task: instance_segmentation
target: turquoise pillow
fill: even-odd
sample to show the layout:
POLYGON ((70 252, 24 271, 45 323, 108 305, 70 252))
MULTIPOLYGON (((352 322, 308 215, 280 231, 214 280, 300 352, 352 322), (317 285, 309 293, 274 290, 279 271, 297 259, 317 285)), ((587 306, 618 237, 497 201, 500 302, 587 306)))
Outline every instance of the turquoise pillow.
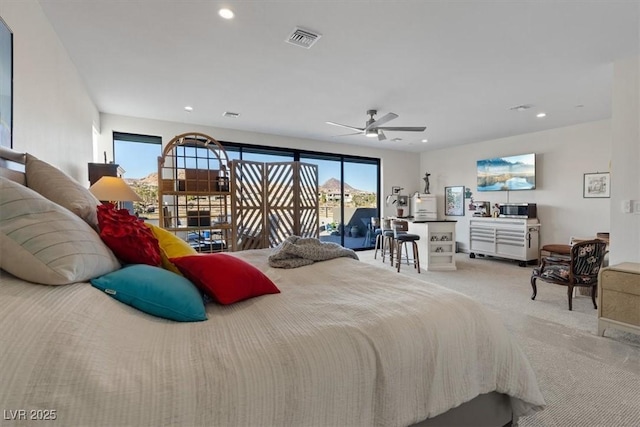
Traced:
POLYGON ((119 301, 152 315, 176 321, 202 321, 207 319, 206 313, 202 296, 198 289, 187 279, 179 275, 161 268, 143 264, 133 264, 113 272, 91 280, 91 284, 119 301))

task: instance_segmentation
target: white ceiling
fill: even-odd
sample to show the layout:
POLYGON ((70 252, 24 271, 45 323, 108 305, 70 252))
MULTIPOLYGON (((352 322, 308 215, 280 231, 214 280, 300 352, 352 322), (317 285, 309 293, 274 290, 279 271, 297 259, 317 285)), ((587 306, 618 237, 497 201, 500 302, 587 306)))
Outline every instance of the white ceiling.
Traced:
POLYGON ((617 59, 639 55, 639 0, 384 1, 344 0, 336 1, 92 0, 40 0, 42 7, 78 69, 100 112, 291 136, 412 151, 422 151, 553 128, 611 117, 612 62, 617 59), (401 116, 385 126, 428 126, 424 133, 386 132, 389 139, 400 137, 402 141, 380 141, 362 136, 333 137, 349 131, 326 124, 326 120, 364 128, 367 109, 378 109, 378 118, 391 111, 401 116), (308 50, 284 42, 296 25, 323 34, 316 44, 308 50), (237 15, 230 21, 218 17, 217 10, 229 6, 237 15), (526 103, 534 107, 520 113, 509 108, 526 103), (222 117, 224 111, 241 113, 236 119, 222 117), (545 119, 535 118, 539 111, 548 113, 545 119), (186 104, 195 108, 190 114, 184 111, 186 104))

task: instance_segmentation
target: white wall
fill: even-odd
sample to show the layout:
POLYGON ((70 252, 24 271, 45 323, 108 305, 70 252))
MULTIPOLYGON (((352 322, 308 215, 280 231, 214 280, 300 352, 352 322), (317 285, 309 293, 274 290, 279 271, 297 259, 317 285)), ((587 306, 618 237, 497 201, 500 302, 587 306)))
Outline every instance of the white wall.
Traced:
POLYGON ((99 128, 99 115, 82 82, 75 67, 36 0, 2 0, 0 14, 14 33, 14 62, 13 149, 28 152, 64 170, 80 182, 88 184, 87 163, 93 161, 92 126, 99 128))
MULTIPOLYGON (((443 218, 444 203, 443 198, 445 186, 464 186, 471 189, 475 201, 488 201, 493 203, 516 202, 526 202, 537 203, 538 214, 541 224, 541 244, 569 242, 571 236, 581 237, 594 236, 598 232, 607 232, 610 228, 610 199, 583 199, 583 174, 591 172, 608 172, 611 155, 611 121, 605 120, 596 122, 494 140, 447 149, 422 153, 420 170, 431 172, 431 193, 438 196, 439 217, 443 218), (531 153, 536 153, 536 190, 503 192, 477 192, 476 161, 484 158, 531 153)), ((446 217, 458 221, 456 228, 457 239, 462 250, 468 250, 469 240, 468 223, 472 213, 468 209, 467 198, 464 217, 446 217)))
MULTIPOLYGON (((419 167, 419 157, 414 153, 386 150, 312 140, 218 128, 181 123, 153 120, 106 114, 101 114, 101 130, 98 140, 98 149, 100 154, 106 151, 109 160, 113 160, 113 132, 122 132, 161 136, 164 145, 177 135, 188 132, 201 132, 221 141, 235 142, 276 147, 294 148, 312 151, 372 157, 381 159, 381 180, 383 196, 391 192, 391 186, 400 186, 405 188, 404 194, 418 190, 416 178, 420 176, 419 167)), ((395 207, 385 207, 383 199, 382 207, 386 215, 395 215, 395 207)), ((127 165, 122 164, 123 168, 127 170, 127 165)))
POLYGON ((610 210, 611 220, 611 241, 610 260, 611 264, 627 261, 632 262, 640 262, 640 212, 630 213, 623 213, 621 205, 623 200, 631 200, 640 201, 640 83, 640 57, 617 61, 614 65, 614 75, 612 101, 612 169, 611 205, 610 210))

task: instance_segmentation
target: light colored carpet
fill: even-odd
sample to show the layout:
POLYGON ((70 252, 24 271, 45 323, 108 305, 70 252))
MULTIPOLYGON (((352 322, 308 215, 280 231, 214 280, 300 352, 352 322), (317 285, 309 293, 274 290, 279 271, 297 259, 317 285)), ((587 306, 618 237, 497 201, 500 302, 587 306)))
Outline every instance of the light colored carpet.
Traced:
MULTIPOLYGON (((536 374, 547 403, 545 410, 520 420, 520 427, 541 426, 640 427, 640 335, 608 329, 603 337, 597 336, 597 313, 589 296, 574 296, 573 311, 568 311, 565 287, 538 281, 538 294, 535 301, 531 301, 530 267, 519 267, 516 262, 491 258, 470 259, 467 254, 456 254, 457 271, 423 271, 419 275, 412 266, 402 265, 399 281, 405 275, 443 286, 471 296, 499 314, 507 327, 527 355, 536 374)), ((357 252, 361 260, 379 268, 393 269, 387 264, 383 265, 381 259, 374 260, 372 251, 357 252)))

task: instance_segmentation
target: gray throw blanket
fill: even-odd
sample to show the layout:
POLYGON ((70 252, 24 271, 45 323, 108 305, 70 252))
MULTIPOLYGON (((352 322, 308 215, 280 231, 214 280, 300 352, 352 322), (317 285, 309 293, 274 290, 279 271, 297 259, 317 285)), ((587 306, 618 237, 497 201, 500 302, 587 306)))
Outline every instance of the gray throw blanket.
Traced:
POLYGON ((322 242, 315 238, 304 238, 297 236, 290 236, 274 249, 273 253, 269 256, 268 260, 271 267, 280 268, 295 268, 311 264, 318 261, 323 261, 340 257, 348 257, 359 260, 355 252, 336 243, 328 242, 322 242))

